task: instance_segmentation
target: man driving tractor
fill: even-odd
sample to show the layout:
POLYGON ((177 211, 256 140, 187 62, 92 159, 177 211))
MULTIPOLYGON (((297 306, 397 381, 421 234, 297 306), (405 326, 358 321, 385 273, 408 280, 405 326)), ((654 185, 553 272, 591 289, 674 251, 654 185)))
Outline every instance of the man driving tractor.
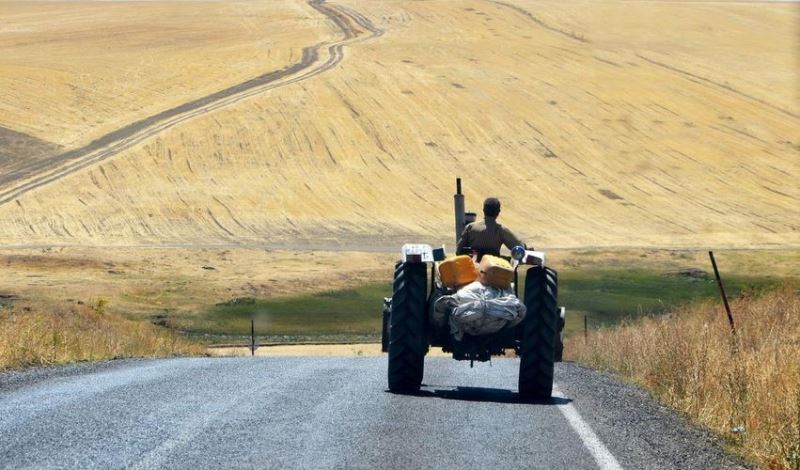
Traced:
POLYGON ((405 244, 401 250, 402 258, 396 265, 391 297, 384 299, 383 316, 382 351, 388 352, 388 382, 390 391, 402 393, 419 391, 422 385, 426 354, 430 347, 441 347, 443 352, 452 354, 454 360, 487 361, 512 349, 519 358, 519 395, 522 400, 540 400, 552 397, 555 354, 560 329, 557 302, 558 280, 556 271, 545 265, 545 253, 523 249, 523 243, 509 230, 497 223, 501 202, 496 198, 487 198, 484 203, 484 217, 482 221, 465 224, 468 219, 474 220, 474 214, 465 211, 461 180, 457 177, 454 198, 455 231, 458 254, 475 255, 445 258, 442 250, 434 250, 430 245, 415 243, 405 244), (514 262, 497 257, 503 244, 511 250, 514 262), (473 261, 490 252, 496 256, 484 256, 479 267, 473 261))
POLYGON ((484 202, 483 206, 484 220, 470 223, 465 227, 457 245, 457 254, 464 254, 471 255, 473 251, 478 253, 479 257, 485 254, 499 256, 501 247, 504 245, 510 250, 517 246, 525 246, 523 242, 507 228, 499 224, 496 220, 500 213, 501 205, 497 198, 489 197, 484 202))

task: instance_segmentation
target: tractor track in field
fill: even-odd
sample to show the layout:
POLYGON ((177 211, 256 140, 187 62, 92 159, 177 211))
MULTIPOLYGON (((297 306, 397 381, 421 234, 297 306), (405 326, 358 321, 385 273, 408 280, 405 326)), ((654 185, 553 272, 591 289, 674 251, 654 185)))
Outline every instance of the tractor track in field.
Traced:
POLYGON ((513 4, 498 0, 488 0, 489 2, 504 8, 510 9, 524 16, 542 28, 552 32, 582 43, 587 43, 591 42, 582 36, 574 32, 561 29, 553 26, 547 23, 527 10, 523 8, 513 4))
MULTIPOLYGON (((800 118, 800 116, 794 112, 778 106, 763 99, 746 93, 739 90, 726 83, 722 83, 656 60, 647 57, 637 53, 637 57, 651 64, 679 75, 689 80, 704 86, 707 86, 722 90, 738 97, 757 103, 788 116, 796 119, 800 118)), ((735 132, 742 132, 737 130, 735 132)))
POLYGON ((321 43, 304 48, 300 61, 175 107, 127 125, 103 136, 82 147, 39 160, 26 165, 21 165, 4 174, 0 174, 0 207, 27 193, 81 170, 106 160, 177 124, 233 104, 252 96, 280 87, 296 83, 314 77, 337 66, 344 58, 343 48, 348 44, 381 36, 385 32, 360 13, 350 8, 329 4, 322 0, 309 0, 308 4, 329 19, 341 30, 342 38, 335 43, 321 43), (321 59, 320 49, 327 52, 327 58, 321 59))

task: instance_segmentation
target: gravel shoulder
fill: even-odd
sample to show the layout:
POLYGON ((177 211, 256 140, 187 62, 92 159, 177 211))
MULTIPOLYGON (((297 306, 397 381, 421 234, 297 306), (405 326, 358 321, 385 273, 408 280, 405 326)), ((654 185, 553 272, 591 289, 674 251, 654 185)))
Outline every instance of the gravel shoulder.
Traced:
POLYGON ((690 468, 705 469, 716 468, 735 469, 754 468, 742 459, 724 450, 723 440, 709 432, 691 424, 677 413, 658 402, 645 391, 635 386, 623 383, 611 375, 573 363, 563 363, 556 368, 556 380, 564 394, 572 398, 574 406, 580 411, 583 418, 601 438, 623 467, 644 469, 669 468, 690 468))

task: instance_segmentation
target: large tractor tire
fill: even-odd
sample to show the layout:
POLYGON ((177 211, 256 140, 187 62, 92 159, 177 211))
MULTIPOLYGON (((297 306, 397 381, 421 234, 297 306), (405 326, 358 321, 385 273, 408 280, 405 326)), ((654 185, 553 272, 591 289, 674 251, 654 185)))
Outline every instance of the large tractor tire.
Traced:
POLYGON ((389 338, 388 381, 389 389, 394 392, 413 392, 418 391, 422 382, 424 366, 424 357, 427 351, 427 341, 425 331, 425 318, 427 286, 427 266, 423 263, 404 263, 396 266, 393 288, 393 293, 389 323, 389 338))
POLYGON ((522 400, 541 400, 550 398, 552 394, 554 369, 554 360, 558 330, 557 289, 557 273, 549 268, 533 267, 527 271, 524 300, 527 310, 527 314, 523 322, 520 352, 519 392, 522 400))

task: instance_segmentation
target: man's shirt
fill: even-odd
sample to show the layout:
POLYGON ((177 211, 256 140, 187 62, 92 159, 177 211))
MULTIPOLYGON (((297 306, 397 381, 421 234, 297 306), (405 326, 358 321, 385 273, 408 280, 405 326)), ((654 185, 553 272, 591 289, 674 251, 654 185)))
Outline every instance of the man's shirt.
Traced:
POLYGON ((461 253, 465 247, 469 247, 475 250, 499 255, 500 249, 504 244, 510 250, 515 246, 523 245, 522 241, 518 238, 509 230, 496 222, 496 218, 487 217, 482 221, 478 221, 468 224, 465 228, 458 243, 457 249, 457 253, 461 253))

